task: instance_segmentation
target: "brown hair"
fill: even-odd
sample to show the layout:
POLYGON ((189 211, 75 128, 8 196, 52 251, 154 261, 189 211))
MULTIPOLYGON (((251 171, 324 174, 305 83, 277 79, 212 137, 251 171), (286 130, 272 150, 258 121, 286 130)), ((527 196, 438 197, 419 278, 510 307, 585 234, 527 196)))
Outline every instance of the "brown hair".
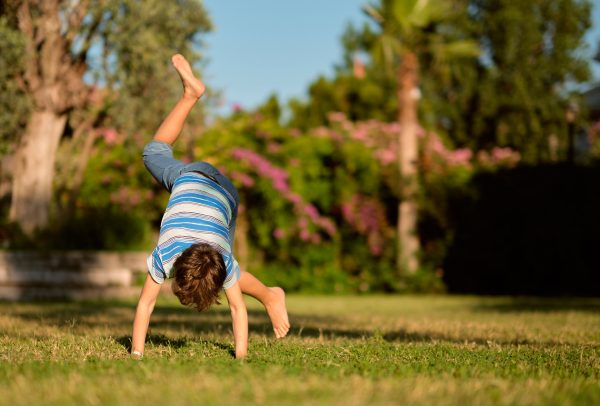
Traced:
POLYGON ((219 304, 218 296, 226 278, 226 268, 221 254, 214 248, 208 244, 202 243, 193 245, 188 248, 178 257, 173 266, 174 279, 172 285, 172 291, 179 299, 181 304, 195 308, 199 311, 206 310, 214 303, 219 304))

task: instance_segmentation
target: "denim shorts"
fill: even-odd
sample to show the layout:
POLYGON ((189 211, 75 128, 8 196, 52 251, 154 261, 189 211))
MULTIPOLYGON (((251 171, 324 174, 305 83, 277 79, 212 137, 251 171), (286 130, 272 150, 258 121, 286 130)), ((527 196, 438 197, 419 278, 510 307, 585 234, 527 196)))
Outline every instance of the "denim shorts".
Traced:
POLYGON ((209 163, 200 161, 187 164, 173 158, 173 151, 171 145, 158 141, 151 141, 144 147, 143 154, 143 161, 146 167, 153 177, 170 192, 176 179, 183 174, 189 172, 199 172, 211 178, 224 188, 232 196, 236 203, 236 206, 239 205, 239 195, 237 190, 230 180, 217 169, 209 163))

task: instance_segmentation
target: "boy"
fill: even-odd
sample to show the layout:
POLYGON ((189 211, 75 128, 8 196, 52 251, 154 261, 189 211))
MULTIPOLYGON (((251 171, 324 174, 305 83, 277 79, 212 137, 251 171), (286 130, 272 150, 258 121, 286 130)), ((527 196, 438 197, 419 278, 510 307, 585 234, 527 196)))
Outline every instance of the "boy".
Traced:
POLYGON ((168 205, 162 220, 158 245, 148 259, 148 272, 137 307, 133 326, 132 343, 132 357, 139 359, 143 356, 145 340, 150 318, 162 283, 167 278, 173 278, 172 289, 182 304, 194 307, 199 311, 206 309, 218 301, 219 290, 224 289, 232 317, 236 359, 247 356, 248 325, 246 308, 241 293, 251 295, 263 304, 271 320, 276 337, 283 338, 290 328, 285 302, 285 293, 280 287, 267 287, 248 272, 240 271, 239 266, 232 253, 239 197, 235 188, 228 179, 209 163, 197 162, 186 165, 173 158, 171 145, 176 141, 191 110, 205 90, 204 84, 195 77, 187 60, 180 54, 172 56, 172 62, 182 81, 184 94, 159 127, 154 136, 154 140, 145 146, 143 156, 145 165, 150 172, 171 194, 168 205))

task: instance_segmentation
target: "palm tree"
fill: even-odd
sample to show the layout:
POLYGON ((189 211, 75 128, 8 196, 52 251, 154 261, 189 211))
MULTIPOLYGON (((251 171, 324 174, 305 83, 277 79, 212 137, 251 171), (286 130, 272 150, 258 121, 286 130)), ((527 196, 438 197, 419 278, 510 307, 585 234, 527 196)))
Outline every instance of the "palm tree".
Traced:
POLYGON ((416 230, 417 224, 417 207, 415 199, 418 185, 417 180, 418 143, 417 139, 418 121, 417 107, 420 96, 419 85, 419 55, 430 54, 434 60, 443 61, 446 57, 473 56, 478 55, 478 48, 474 42, 467 40, 446 42, 443 35, 435 31, 435 26, 456 15, 452 0, 381 0, 380 5, 367 5, 364 10, 375 22, 379 29, 373 49, 374 57, 379 60, 389 73, 396 76, 397 85, 398 121, 400 125, 398 136, 398 167, 400 175, 397 233, 398 239, 398 269, 404 272, 413 273, 418 269, 418 261, 419 241, 416 230))

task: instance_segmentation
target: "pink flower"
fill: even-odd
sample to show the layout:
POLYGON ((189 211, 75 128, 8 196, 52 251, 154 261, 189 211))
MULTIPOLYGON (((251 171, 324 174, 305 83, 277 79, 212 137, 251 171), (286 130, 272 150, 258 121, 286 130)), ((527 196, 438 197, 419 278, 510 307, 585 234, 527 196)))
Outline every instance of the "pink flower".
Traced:
POLYGON ((319 244, 322 240, 320 235, 315 233, 311 235, 310 238, 311 243, 315 244, 319 244))
POLYGON ((293 192, 290 192, 285 195, 285 196, 287 200, 291 202, 295 205, 299 205, 302 201, 302 197, 298 194, 293 192))
POLYGON ((464 165, 468 165, 473 155, 472 150, 465 148, 461 149, 458 149, 449 153, 448 161, 453 164, 464 165))
POLYGON ((319 213, 315 206, 311 204, 308 204, 304 206, 304 211, 311 219, 311 220, 315 221, 320 217, 319 214, 319 213))
POLYGON ((124 186, 122 186, 116 191, 110 194, 110 202, 124 206, 129 206, 129 207, 138 205, 142 201, 142 197, 139 191, 131 190, 124 186))
POLYGON ((368 136, 368 132, 363 128, 359 128, 352 133, 352 138, 356 140, 363 141, 367 140, 368 136))
POLYGON ((273 186, 277 191, 282 192, 282 193, 287 191, 289 188, 289 187, 285 179, 277 178, 272 182, 273 186))
POLYGON ((352 204, 348 203, 343 203, 341 207, 342 211, 342 214, 345 220, 349 223, 353 223, 354 219, 352 204))
POLYGON ((346 117, 344 113, 340 112, 332 112, 328 114, 328 119, 333 122, 342 122, 346 121, 346 117))
POLYGON ((277 143, 272 142, 267 145, 267 151, 272 154, 276 154, 281 151, 281 145, 277 143))
POLYGON ((289 135, 294 138, 301 136, 301 132, 300 130, 296 128, 293 128, 289 130, 289 135))
POLYGON ((289 191, 288 174, 284 170, 273 165, 264 157, 253 151, 241 148, 237 148, 231 151, 232 158, 245 161, 253 167, 259 175, 270 179, 273 186, 276 190, 284 194, 289 191))
POLYGON ((382 252, 382 247, 378 245, 369 245, 370 251, 372 255, 376 256, 380 256, 382 252))
POLYGON ((430 143, 432 151, 444 157, 446 155, 447 151, 447 150, 441 141, 437 136, 433 136, 430 143))
POLYGON ((301 240, 306 241, 308 241, 309 240, 311 236, 309 231, 305 229, 303 231, 302 229, 299 235, 301 240))
POLYGON ((280 240, 284 238, 285 237, 285 233, 283 229, 279 228, 276 228, 273 232, 273 236, 278 240, 280 240))
POLYGON ((508 148, 504 148, 496 147, 492 149, 491 155, 493 159, 498 160, 503 160, 511 157, 512 155, 512 150, 508 148))
POLYGON ((116 143, 118 138, 118 134, 116 130, 112 128, 102 128, 99 130, 101 135, 104 139, 107 144, 111 145, 116 143))
POLYGON ((384 131, 385 131, 392 134, 397 134, 399 133, 401 129, 401 125, 399 123, 395 122, 394 123, 390 123, 384 126, 384 131))
POLYGON ((343 141, 344 138, 343 137, 341 134, 335 131, 333 132, 331 132, 330 135, 331 139, 337 142, 339 142, 343 141))
POLYGON ((319 226, 327 232, 330 236, 334 236, 337 232, 337 228, 334 222, 330 219, 321 217, 321 218, 319 222, 319 226))
POLYGON ((312 135, 318 138, 328 138, 330 134, 330 132, 328 128, 324 127, 319 127, 315 129, 313 129, 312 135))
POLYGON ((383 149, 385 150, 380 150, 375 153, 376 158, 379 160, 382 165, 386 166, 396 161, 397 156, 396 152, 390 149, 383 149))
POLYGON ((243 186, 247 188, 254 186, 255 182, 253 178, 247 174, 237 171, 233 171, 231 174, 232 179, 238 182, 243 186))

